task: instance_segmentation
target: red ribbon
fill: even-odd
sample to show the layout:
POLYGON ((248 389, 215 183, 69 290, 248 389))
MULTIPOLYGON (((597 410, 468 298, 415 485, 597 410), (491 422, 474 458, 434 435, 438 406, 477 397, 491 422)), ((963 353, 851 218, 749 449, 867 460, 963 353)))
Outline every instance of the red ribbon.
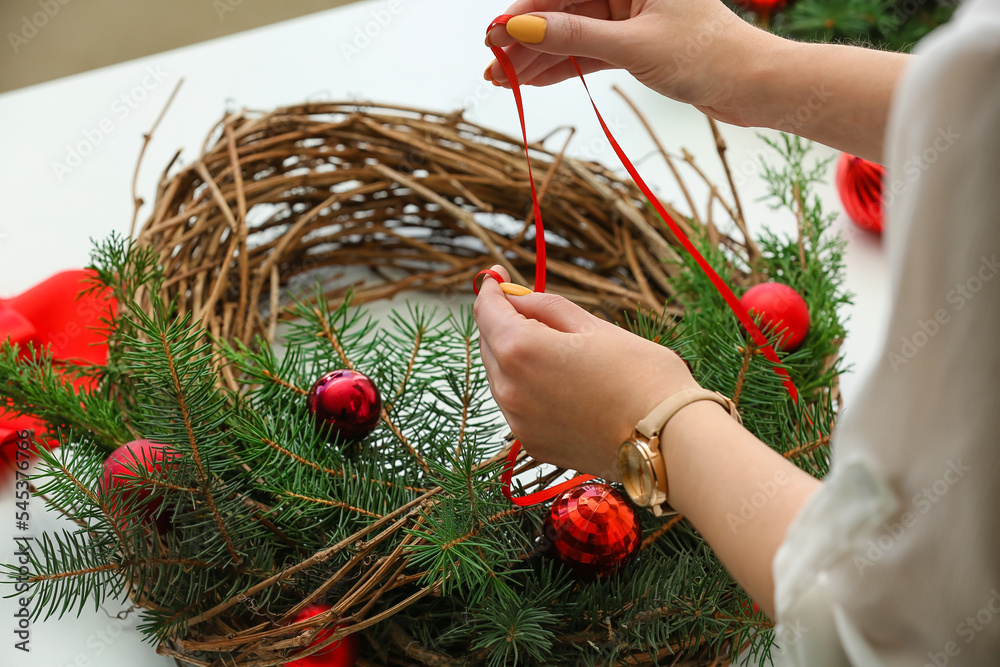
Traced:
MULTIPOLYGON (((105 364, 107 356, 107 342, 105 332, 101 329, 102 319, 110 319, 116 311, 116 303, 105 291, 81 294, 93 284, 94 272, 82 270, 69 270, 57 274, 12 299, 0 299, 0 338, 18 344, 21 357, 27 359, 29 342, 36 352, 49 347, 55 360, 78 363, 105 364)), ((32 415, 16 415, 7 411, 0 404, 0 458, 5 464, 4 469, 15 462, 18 432, 31 431, 36 439, 44 437, 45 425, 32 415)), ((78 389, 90 389, 92 384, 90 378, 77 378, 73 384, 78 389)), ((51 447, 59 444, 53 440, 47 443, 51 447)))
MULTIPOLYGON (((611 133, 595 103, 576 59, 570 55, 570 60, 584 86, 604 133, 626 170, 663 220, 713 284, 768 360, 780 365, 779 358, 767 339, 727 284, 700 253, 672 218, 642 178, 611 133)), ((511 83, 523 136, 528 166, 536 228, 536 265, 535 292, 544 292, 545 276, 545 244, 541 212, 532 176, 524 112, 516 71, 504 50, 499 47, 491 47, 495 57, 511 83)), ((517 506, 530 506, 548 500, 568 489, 594 478, 592 475, 579 475, 556 486, 521 497, 514 497, 511 490, 511 482, 517 457, 521 447, 519 440, 514 441, 501 475, 503 494, 517 506)), ((775 365, 775 370, 792 399, 797 402, 798 392, 785 369, 775 365)), ((488 26, 487 35, 497 26, 505 25, 514 15, 500 15, 488 26)), ((500 277, 490 269, 479 273, 474 279, 474 289, 478 295, 477 279, 487 274, 501 282, 500 277)))

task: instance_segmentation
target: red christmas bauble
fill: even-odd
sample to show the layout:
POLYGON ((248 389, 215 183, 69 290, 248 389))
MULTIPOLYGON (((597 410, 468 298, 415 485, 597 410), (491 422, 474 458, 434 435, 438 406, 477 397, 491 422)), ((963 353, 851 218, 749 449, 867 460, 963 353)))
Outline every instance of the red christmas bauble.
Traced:
POLYGON ((330 429, 331 434, 336 434, 343 440, 355 441, 365 439, 375 428, 381 419, 381 399, 377 388, 368 377, 356 371, 344 369, 329 372, 320 377, 309 391, 308 398, 308 408, 317 421, 330 429))
MULTIPOLYGON (((285 663, 283 667, 355 667, 360 648, 358 634, 351 634, 334 643, 330 644, 327 648, 311 655, 285 663)), ((331 606, 323 604, 315 604, 307 607, 297 614, 294 620, 296 623, 307 619, 329 610, 331 606)), ((335 629, 342 627, 338 625, 333 628, 326 629, 318 633, 310 646, 324 641, 332 635, 335 629)))
POLYGON ((883 167, 876 163, 844 153, 839 158, 836 176, 836 184, 840 199, 848 216, 861 228, 876 233, 881 233, 883 229, 882 191, 883 167))
POLYGON ((603 577, 612 574, 629 561, 637 552, 642 538, 637 510, 616 490, 604 483, 586 483, 565 491, 554 500, 544 523, 544 535, 552 541, 551 550, 552 554, 582 577, 603 577))
POLYGON ((735 4, 748 10, 753 11, 762 16, 770 16, 784 8, 786 4, 786 0, 734 0, 735 4))
MULTIPOLYGON (((114 451, 106 460, 103 467, 102 487, 105 492, 121 487, 125 488, 121 495, 122 499, 130 505, 134 502, 140 502, 149 497, 152 491, 152 486, 136 476, 135 470, 142 469, 148 472, 160 471, 181 455, 171 448, 142 439, 127 443, 114 451)), ((157 513, 156 525, 161 533, 169 531, 172 527, 170 518, 159 512, 162 502, 162 497, 146 504, 143 510, 143 521, 148 520, 157 513)), ((120 513, 116 506, 111 509, 116 516, 120 513)))
POLYGON ((790 351, 797 349, 809 331, 810 317, 806 302, 794 289, 781 283, 770 282, 757 285, 748 290, 740 299, 740 303, 751 313, 759 316, 762 328, 777 332, 783 332, 777 343, 777 347, 790 351))

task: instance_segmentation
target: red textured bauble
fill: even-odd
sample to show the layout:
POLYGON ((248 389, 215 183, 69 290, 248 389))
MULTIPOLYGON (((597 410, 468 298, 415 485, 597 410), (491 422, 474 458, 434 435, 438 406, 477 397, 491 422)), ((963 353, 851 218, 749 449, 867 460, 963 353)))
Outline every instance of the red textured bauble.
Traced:
MULTIPOLYGON (((153 487, 136 476, 135 471, 141 469, 151 472, 160 472, 180 455, 172 448, 142 439, 127 443, 114 451, 106 460, 103 467, 102 487, 105 492, 121 487, 126 487, 121 496, 125 503, 140 502, 149 497, 153 487)), ((148 520, 159 512, 162 502, 162 498, 149 502, 143 509, 143 519, 148 520)), ((170 517, 160 513, 156 520, 157 529, 162 533, 168 532, 172 527, 170 517)), ((118 515, 117 508, 112 508, 113 514, 118 515)))
POLYGON ((313 385, 308 395, 308 408, 317 421, 330 429, 331 434, 337 434, 342 440, 355 441, 364 439, 375 429, 381 418, 381 398, 375 384, 364 374, 352 370, 342 369, 326 373, 313 385))
POLYGON ((786 4, 786 0, 734 0, 735 4, 747 10, 753 11, 762 16, 770 16, 784 8, 786 4))
POLYGON ((637 553, 641 539, 641 532, 637 510, 619 492, 607 484, 587 483, 569 489, 555 498, 544 523, 544 536, 552 541, 551 550, 552 554, 584 578, 603 577, 612 574, 627 563, 637 553))
POLYGON ((836 181, 838 193, 847 215, 861 228, 874 233, 881 233, 883 229, 883 216, 882 185, 884 170, 882 166, 876 163, 844 153, 839 159, 837 168, 836 181))
MULTIPOLYGON (((331 644, 323 650, 313 654, 284 664, 284 667, 354 667, 358 657, 360 648, 358 634, 351 634, 331 644)), ((307 607, 297 614, 294 620, 296 623, 307 619, 329 610, 331 606, 323 604, 315 604, 307 607)), ((342 627, 338 625, 333 628, 322 630, 309 646, 313 646, 324 641, 332 635, 335 629, 342 627)))
POLYGON ((751 313, 759 316, 762 328, 770 331, 783 332, 777 343, 777 347, 790 351, 797 349, 807 334, 810 326, 810 316, 806 302, 794 289, 781 283, 770 282, 757 285, 748 290, 740 299, 740 303, 751 313))

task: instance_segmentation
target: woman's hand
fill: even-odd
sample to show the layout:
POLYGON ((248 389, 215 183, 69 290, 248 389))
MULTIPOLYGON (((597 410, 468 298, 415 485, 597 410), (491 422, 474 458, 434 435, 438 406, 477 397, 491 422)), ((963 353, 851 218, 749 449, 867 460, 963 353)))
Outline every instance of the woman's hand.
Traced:
MULTIPOLYGON (((770 47, 784 41, 748 24, 717 0, 518 0, 505 13, 515 15, 505 28, 497 27, 488 35, 488 44, 505 48, 522 83, 543 86, 576 76, 568 55, 575 55, 584 73, 611 68, 625 68, 641 82, 665 96, 694 105, 711 116, 730 123, 746 125, 755 123, 745 99, 754 96, 752 73, 754 64, 769 57, 770 47)), ((486 78, 509 87, 506 75, 495 61, 486 69, 486 78)))
MULTIPOLYGON (((538 460, 616 480, 618 446, 630 436, 637 422, 659 403, 677 391, 697 385, 683 361, 673 351, 595 317, 561 296, 539 293, 508 297, 493 279, 485 279, 473 310, 480 332, 480 349, 493 395, 512 430, 527 451, 538 460)), ((505 269, 495 265, 493 269, 508 279, 505 269)))
MULTIPOLYGON (((494 28, 488 36, 488 44, 505 48, 523 84, 548 85, 576 75, 568 56, 575 55, 584 73, 611 68, 626 69, 641 82, 661 94, 693 105, 712 118, 735 125, 768 127, 802 136, 867 159, 880 161, 889 106, 896 83, 912 56, 843 45, 802 43, 787 40, 749 25, 717 0, 517 0, 505 13, 515 15, 505 27, 494 28)), ((510 86, 500 66, 495 61, 486 69, 486 77, 499 85, 510 86)))

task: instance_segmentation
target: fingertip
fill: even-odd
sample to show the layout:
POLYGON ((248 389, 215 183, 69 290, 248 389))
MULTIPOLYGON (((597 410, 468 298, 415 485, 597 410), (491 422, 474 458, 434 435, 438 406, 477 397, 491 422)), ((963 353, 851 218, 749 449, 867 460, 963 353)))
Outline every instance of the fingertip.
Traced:
POLYGON ((510 277, 509 273, 506 268, 501 265, 497 264, 491 267, 491 270, 499 274, 503 279, 501 282, 510 282, 510 277))

